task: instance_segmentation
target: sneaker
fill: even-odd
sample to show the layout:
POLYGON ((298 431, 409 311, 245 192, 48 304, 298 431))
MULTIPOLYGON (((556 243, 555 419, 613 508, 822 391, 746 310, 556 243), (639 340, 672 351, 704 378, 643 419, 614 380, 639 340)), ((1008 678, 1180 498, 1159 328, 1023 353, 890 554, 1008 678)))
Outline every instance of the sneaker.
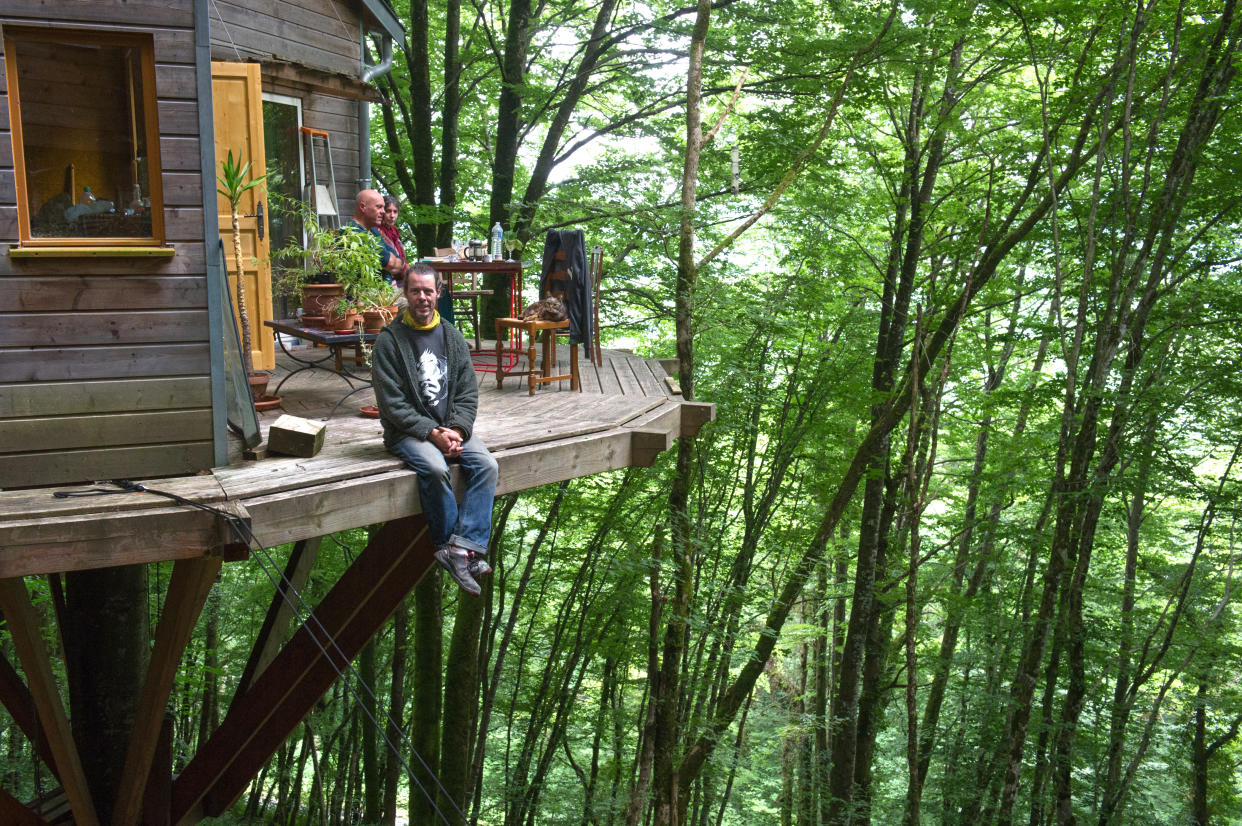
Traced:
POLYGON ((447 571, 450 576, 463 590, 472 595, 476 596, 481 593, 481 588, 471 575, 468 556, 467 552, 446 545, 438 548, 434 555, 437 562, 447 571))
POLYGON ((493 569, 487 561, 485 556, 476 554, 471 557, 468 566, 468 570, 470 574, 475 580, 479 580, 491 574, 493 569))

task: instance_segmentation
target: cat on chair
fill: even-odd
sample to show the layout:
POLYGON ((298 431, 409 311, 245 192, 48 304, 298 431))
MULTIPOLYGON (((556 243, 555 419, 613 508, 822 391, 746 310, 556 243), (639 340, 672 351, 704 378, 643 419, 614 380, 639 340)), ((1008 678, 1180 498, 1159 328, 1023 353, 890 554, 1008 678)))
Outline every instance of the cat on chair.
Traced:
POLYGON ((553 295, 525 307, 520 318, 524 321, 562 321, 566 319, 567 315, 562 301, 553 295))

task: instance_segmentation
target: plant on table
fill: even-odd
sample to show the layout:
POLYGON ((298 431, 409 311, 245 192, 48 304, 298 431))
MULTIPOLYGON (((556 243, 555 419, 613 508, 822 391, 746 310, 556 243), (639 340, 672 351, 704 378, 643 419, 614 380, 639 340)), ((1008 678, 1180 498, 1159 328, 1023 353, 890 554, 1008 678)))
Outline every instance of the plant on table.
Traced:
MULTIPOLYGON (((334 310, 342 319, 349 316, 354 307, 370 303, 386 289, 389 298, 395 290, 380 273, 382 259, 379 241, 371 234, 348 229, 324 228, 310 210, 300 203, 292 207, 301 211, 308 241, 304 247, 295 237, 273 255, 273 259, 281 265, 277 267, 279 288, 288 294, 297 294, 309 285, 339 285, 341 291, 330 299, 324 310, 334 310)), ((304 309, 310 303, 303 295, 304 309)), ((385 306, 392 300, 383 300, 385 306)))

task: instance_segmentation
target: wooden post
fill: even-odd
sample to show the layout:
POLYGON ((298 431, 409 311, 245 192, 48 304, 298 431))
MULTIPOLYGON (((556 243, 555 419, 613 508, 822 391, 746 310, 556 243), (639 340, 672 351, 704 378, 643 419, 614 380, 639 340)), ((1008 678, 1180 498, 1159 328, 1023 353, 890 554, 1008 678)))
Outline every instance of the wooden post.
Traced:
POLYGON ((176 561, 166 596, 147 675, 140 696, 112 821, 113 826, 129 826, 137 822, 156 750, 168 700, 180 661, 193 632, 195 624, 221 566, 219 556, 176 561))

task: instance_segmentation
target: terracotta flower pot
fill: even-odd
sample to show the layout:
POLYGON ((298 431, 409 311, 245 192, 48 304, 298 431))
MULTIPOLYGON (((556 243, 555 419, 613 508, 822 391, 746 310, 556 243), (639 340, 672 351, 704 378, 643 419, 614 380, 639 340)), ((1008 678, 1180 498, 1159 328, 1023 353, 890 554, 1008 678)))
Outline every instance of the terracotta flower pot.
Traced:
POLYGON ((265 396, 270 377, 270 373, 257 371, 249 374, 248 379, 253 399, 258 400, 265 396))
POLYGON ((319 317, 329 317, 326 325, 330 328, 341 325, 332 323, 331 317, 335 315, 339 321, 336 309, 341 299, 344 295, 344 286, 340 284, 305 284, 302 288, 302 303, 304 316, 319 317))
POLYGON ((376 333, 380 331, 387 322, 390 316, 386 316, 383 312, 376 310, 367 310, 363 312, 364 331, 368 333, 376 333))

